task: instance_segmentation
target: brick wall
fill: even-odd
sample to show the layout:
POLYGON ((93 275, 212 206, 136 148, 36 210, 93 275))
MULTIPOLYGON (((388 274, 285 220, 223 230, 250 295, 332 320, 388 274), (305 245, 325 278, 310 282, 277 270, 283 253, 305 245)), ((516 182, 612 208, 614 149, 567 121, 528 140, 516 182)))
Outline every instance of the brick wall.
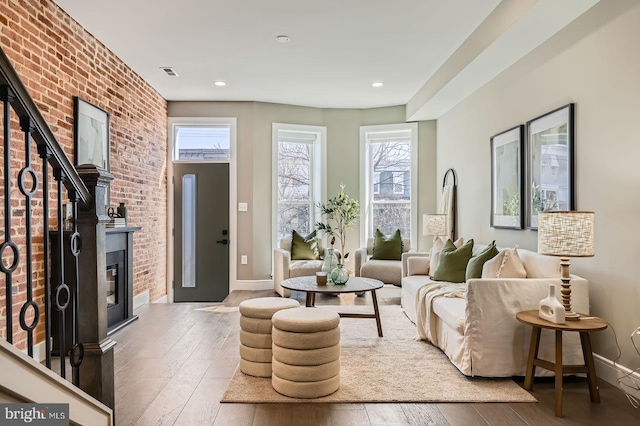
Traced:
MULTIPOLYGON (((109 50, 50 0, 0 0, 0 45, 9 58, 49 125, 71 159, 74 153, 73 124, 73 97, 78 96, 110 113, 111 161, 111 172, 115 177, 111 187, 111 206, 117 206, 118 202, 125 202, 128 208, 129 224, 143 227, 134 236, 134 296, 148 290, 152 302, 166 294, 166 261, 167 179, 166 175, 167 135, 167 103, 159 94, 109 50)), ((16 315, 26 298, 23 284, 14 298, 13 311, 16 315)), ((36 235, 35 253, 42 255, 42 235, 36 235)), ((19 227, 12 230, 13 239, 24 239, 19 227)), ((38 288, 42 286, 42 270, 36 272, 38 288)), ((4 311, 4 284, 0 301, 0 311, 4 311)), ((24 213, 24 200, 13 215, 24 213)), ((14 343, 24 340, 23 332, 14 337, 14 343)), ((1 313, 0 329, 5 328, 4 312, 1 313)), ((24 160, 15 160, 16 171, 24 160)), ((42 300, 42 288, 36 294, 38 300, 42 300)), ((24 280, 22 268, 16 278, 24 280)), ((14 331, 20 328, 14 324, 14 331)))

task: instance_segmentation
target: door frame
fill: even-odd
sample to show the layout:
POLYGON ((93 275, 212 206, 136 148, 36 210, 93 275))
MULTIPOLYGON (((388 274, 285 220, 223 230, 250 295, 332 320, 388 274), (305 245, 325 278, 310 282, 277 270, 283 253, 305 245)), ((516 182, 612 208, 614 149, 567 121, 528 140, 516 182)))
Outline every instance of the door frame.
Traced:
POLYGON ((168 117, 167 180, 168 195, 167 228, 167 268, 166 273, 167 279, 166 283, 167 303, 174 303, 173 279, 174 271, 174 240, 173 231, 175 224, 173 211, 174 207, 174 186, 173 182, 174 172, 173 166, 175 126, 181 125, 226 124, 230 125, 230 150, 229 173, 229 293, 235 289, 237 278, 237 121, 236 117, 168 117))

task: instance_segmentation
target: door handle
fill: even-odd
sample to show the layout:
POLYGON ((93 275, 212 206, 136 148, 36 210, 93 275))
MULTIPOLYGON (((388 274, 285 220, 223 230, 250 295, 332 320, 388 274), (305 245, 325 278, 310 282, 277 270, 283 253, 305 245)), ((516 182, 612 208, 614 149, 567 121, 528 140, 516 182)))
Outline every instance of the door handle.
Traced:
POLYGON ((221 244, 226 245, 228 244, 228 240, 226 239, 221 239, 223 240, 219 240, 215 242, 221 244))

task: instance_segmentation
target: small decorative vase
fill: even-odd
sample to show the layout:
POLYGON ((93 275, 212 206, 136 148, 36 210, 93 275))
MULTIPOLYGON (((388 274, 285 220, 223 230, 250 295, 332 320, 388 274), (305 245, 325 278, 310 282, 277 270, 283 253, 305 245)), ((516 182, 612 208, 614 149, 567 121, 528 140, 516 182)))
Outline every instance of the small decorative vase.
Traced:
POLYGON ((555 285, 550 285, 549 290, 548 297, 540 301, 539 308, 539 317, 548 321, 558 324, 565 324, 565 308, 556 297, 555 293, 556 287, 555 285))
POLYGON ((338 263, 338 259, 333 248, 329 248, 325 256, 322 267, 322 271, 326 273, 330 280, 331 277, 331 272, 337 267, 338 263))
POLYGON ((126 219, 127 217, 127 209, 124 203, 122 202, 120 202, 118 207, 117 208, 117 214, 121 217, 126 219))
POLYGON ((337 267, 332 270, 331 275, 331 280, 334 284, 339 285, 345 285, 349 278, 349 274, 348 269, 344 268, 342 264, 338 264, 337 267))

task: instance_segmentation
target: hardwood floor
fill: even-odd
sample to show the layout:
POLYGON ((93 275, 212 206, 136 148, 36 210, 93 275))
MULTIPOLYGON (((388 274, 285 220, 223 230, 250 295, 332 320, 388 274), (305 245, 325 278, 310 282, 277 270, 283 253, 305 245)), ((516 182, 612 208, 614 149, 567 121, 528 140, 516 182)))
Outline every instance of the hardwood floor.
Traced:
MULTIPOLYGON (((233 308, 245 299, 277 295, 272 291, 234 291, 216 311, 203 311, 198 308, 211 308, 214 304, 147 304, 135 311, 140 319, 112 336, 118 343, 115 349, 116 425, 272 425, 276 426, 301 425, 465 425, 604 425, 611 426, 640 424, 640 410, 633 409, 621 391, 599 379, 601 404, 590 403, 586 378, 565 377, 564 394, 564 418, 554 417, 554 380, 536 379, 533 393, 540 403, 485 403, 409 404, 405 403, 335 404, 220 404, 220 400, 239 362, 239 313, 233 308)), ((317 297, 316 304, 366 305, 372 303, 368 294, 363 297, 351 295, 317 297)), ((399 304, 400 292, 396 287, 386 286, 378 292, 379 304, 399 304)), ((304 294, 294 292, 293 296, 304 304, 304 294)))

